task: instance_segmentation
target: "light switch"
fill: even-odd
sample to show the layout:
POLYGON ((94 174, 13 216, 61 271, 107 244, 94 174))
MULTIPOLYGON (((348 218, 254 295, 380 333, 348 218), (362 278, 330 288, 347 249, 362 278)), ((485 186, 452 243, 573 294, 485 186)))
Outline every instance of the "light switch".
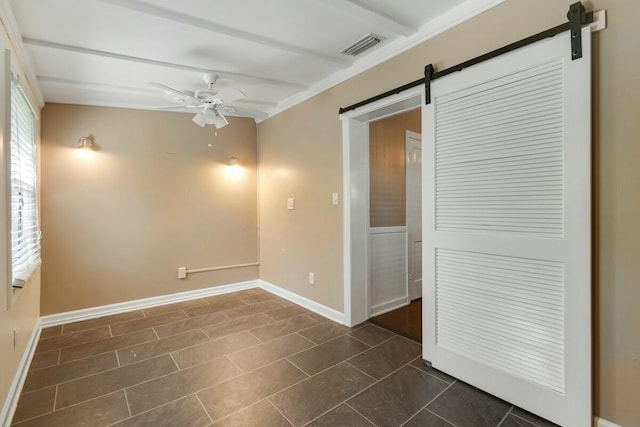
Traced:
POLYGON ((334 205, 338 205, 339 203, 339 197, 337 192, 333 192, 332 195, 332 204, 334 205))
POLYGON ((287 209, 289 210, 293 210, 295 205, 294 204, 294 198, 288 198, 287 201, 287 209))

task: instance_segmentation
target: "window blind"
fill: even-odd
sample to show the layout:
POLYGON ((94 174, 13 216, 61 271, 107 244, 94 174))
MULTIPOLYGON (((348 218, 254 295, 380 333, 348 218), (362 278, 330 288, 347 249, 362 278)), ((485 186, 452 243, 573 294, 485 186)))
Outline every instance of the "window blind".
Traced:
POLYGON ((10 121, 11 137, 10 147, 11 237, 12 287, 21 289, 41 262, 40 253, 40 233, 38 219, 37 192, 36 152, 35 141, 35 117, 27 98, 16 80, 12 78, 11 89, 11 117, 10 121))

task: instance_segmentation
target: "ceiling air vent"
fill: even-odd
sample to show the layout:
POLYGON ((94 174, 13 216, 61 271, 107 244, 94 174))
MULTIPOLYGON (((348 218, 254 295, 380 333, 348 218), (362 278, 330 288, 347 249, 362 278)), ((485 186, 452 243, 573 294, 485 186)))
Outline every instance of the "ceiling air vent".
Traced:
POLYGON ((376 45, 380 43, 386 39, 385 37, 372 33, 368 33, 352 44, 341 50, 339 53, 352 56, 356 56, 376 45))

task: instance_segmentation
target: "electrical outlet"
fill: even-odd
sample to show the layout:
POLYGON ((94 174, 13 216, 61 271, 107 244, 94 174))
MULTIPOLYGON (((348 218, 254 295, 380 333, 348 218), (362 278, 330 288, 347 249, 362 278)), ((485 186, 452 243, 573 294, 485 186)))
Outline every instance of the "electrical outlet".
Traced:
POLYGON ((181 279, 186 279, 187 276, 186 267, 179 267, 178 270, 178 278, 181 279))
POLYGON ((295 209, 295 199, 293 198, 288 198, 287 201, 287 208, 288 210, 292 210, 295 209))
POLYGON ((315 283, 315 274, 313 272, 309 272, 309 283, 310 285, 314 285, 315 283))

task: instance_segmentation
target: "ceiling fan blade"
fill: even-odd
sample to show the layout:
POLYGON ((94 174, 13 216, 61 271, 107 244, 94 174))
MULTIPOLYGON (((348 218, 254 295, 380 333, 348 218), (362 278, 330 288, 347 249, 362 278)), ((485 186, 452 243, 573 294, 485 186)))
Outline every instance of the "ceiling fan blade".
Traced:
POLYGON ((185 109, 185 108, 189 109, 196 108, 200 108, 200 106, 199 105, 179 104, 178 105, 162 106, 152 108, 155 110, 166 110, 181 109, 185 109))
POLYGON ((222 90, 215 95, 215 97, 221 99, 224 104, 232 103, 237 100, 245 97, 244 93, 237 89, 229 87, 222 90))
POLYGON ((199 103, 202 101, 196 97, 192 94, 186 91, 179 90, 163 84, 155 82, 149 83, 153 86, 179 96, 181 98, 186 100, 195 102, 199 103))
POLYGON ((222 111, 226 113, 230 113, 232 114, 237 112, 236 108, 230 106, 226 106, 226 105, 219 108, 217 109, 220 111, 222 111))

